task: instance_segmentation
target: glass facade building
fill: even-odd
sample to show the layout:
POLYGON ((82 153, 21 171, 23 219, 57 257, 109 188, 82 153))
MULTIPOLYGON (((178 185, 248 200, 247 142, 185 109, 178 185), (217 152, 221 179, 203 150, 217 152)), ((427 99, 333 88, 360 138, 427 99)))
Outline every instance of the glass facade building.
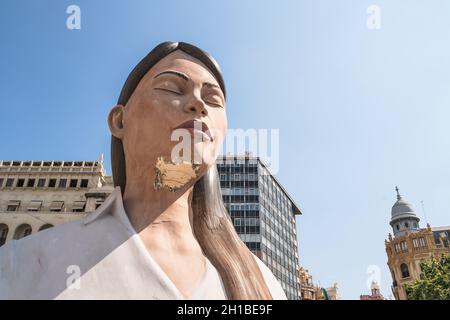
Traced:
POLYGON ((280 282, 289 300, 300 299, 299 263, 295 216, 302 212, 259 158, 248 156, 224 156, 218 158, 217 163, 223 199, 237 232, 250 250, 258 256, 269 268, 280 282))

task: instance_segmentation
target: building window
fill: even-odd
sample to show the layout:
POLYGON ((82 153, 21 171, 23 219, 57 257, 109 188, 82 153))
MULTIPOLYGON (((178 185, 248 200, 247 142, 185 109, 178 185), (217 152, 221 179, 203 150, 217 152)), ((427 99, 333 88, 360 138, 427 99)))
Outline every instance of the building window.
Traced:
POLYGON ((64 204, 64 202, 62 201, 53 201, 50 206, 50 211, 53 212, 61 212, 63 208, 64 204))
POLYGON ((409 226, 408 222, 405 222, 405 228, 409 228, 409 226))
POLYGON ((40 200, 31 200, 27 210, 30 211, 35 212, 40 210, 42 205, 42 201, 40 200))
POLYGON ((41 187, 39 188, 45 187, 45 185, 46 179, 40 179, 39 178, 37 187, 41 187))
POLYGON ((59 182, 58 188, 66 188, 67 183, 67 179, 60 179, 59 182))
POLYGON ((39 228, 39 232, 40 231, 51 228, 54 226, 51 224, 45 224, 39 228))
POLYGON ((12 187, 14 182, 14 179, 10 178, 8 179, 7 179, 6 183, 6 187, 12 187))
POLYGON ((50 179, 49 182, 48 187, 50 188, 54 188, 56 185, 56 179, 50 179))
POLYGON ((88 179, 82 179, 80 185, 81 188, 87 188, 88 186, 88 179))
POLYGON ((426 247, 426 242, 425 238, 420 238, 418 239, 419 241, 419 246, 424 247, 426 247))
POLYGON ((95 205, 95 209, 97 209, 102 205, 104 201, 100 200, 97 200, 95 205))
POLYGON ((35 183, 35 179, 28 179, 27 186, 27 187, 32 188, 34 187, 35 183))
POLYGON ((72 209, 73 212, 83 212, 85 208, 86 201, 75 201, 72 209))
POLYGON ((78 180, 76 179, 71 179, 70 182, 70 188, 76 188, 78 183, 78 180))
POLYGON ((25 179, 18 179, 16 186, 17 187, 23 187, 25 182, 25 179))
POLYGON ((401 251, 405 252, 406 250, 407 252, 407 245, 406 241, 401 241, 400 243, 401 251))
POLYGON ((413 239, 413 246, 416 248, 421 248, 426 247, 426 243, 424 238, 422 237, 418 238, 413 239))
POLYGON ((31 226, 27 224, 23 224, 18 227, 17 228, 14 235, 14 239, 17 240, 25 237, 31 234, 32 230, 31 226))
POLYGON ((7 206, 7 211, 9 212, 13 212, 18 211, 18 210, 20 206, 20 201, 18 200, 10 200, 7 206))
POLYGON ((408 266, 404 263, 402 264, 401 264, 400 268, 401 270, 402 278, 405 278, 410 277, 408 266))
POLYGON ((4 179, 2 178, 0 178, 0 189, 3 185, 3 183, 4 179))
POLYGON ((7 225, 5 224, 0 224, 0 248, 6 241, 6 240, 8 233, 9 229, 7 225))

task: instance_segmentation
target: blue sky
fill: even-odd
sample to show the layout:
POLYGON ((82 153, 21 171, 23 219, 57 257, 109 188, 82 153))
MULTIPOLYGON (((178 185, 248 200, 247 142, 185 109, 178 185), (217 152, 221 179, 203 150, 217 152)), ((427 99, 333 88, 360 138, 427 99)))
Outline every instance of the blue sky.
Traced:
POLYGON ((424 200, 429 222, 434 226, 450 225, 450 128, 448 124, 450 117, 450 2, 444 0, 422 1, 382 0, 240 1, 132 1, 35 1, 3 0, 0 4, 0 39, 1 137, 0 159, 97 159, 103 151, 109 174, 109 134, 106 122, 107 113, 117 100, 122 85, 131 68, 154 46, 164 40, 191 42, 208 51, 217 59, 223 70, 228 91, 228 115, 230 128, 280 129, 280 168, 277 177, 305 213, 297 219, 301 264, 311 271, 316 282, 328 287, 337 281, 342 298, 355 299, 368 291, 366 269, 373 264, 380 267, 382 293, 389 297, 391 280, 387 270, 384 240, 389 232, 390 209, 395 201, 395 185, 415 207, 424 227, 425 220, 419 201, 424 200), (381 9, 381 30, 369 30, 366 25, 367 7, 376 3, 381 9), (68 30, 66 9, 71 3, 81 7, 81 30, 68 30))

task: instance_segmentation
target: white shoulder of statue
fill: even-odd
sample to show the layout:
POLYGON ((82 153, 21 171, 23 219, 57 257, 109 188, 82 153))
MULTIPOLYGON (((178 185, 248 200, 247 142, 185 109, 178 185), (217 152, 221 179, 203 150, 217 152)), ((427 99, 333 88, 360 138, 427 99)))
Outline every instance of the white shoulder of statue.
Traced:
POLYGON ((56 226, 28 236, 19 240, 11 240, 0 248, 0 299, 53 299, 66 290, 69 277, 77 273, 84 274, 91 270, 105 258, 122 246, 127 247, 126 242, 135 234, 124 216, 120 188, 116 188, 104 204, 95 211, 82 219, 56 226))

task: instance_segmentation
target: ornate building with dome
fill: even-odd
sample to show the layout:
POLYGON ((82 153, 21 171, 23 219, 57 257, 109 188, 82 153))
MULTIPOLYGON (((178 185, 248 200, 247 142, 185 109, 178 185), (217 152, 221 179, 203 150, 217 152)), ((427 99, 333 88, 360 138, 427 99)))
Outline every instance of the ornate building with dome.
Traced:
POLYGON ((393 230, 393 237, 391 233, 385 241, 385 246, 388 259, 387 263, 392 277, 392 290, 393 294, 397 300, 407 300, 405 284, 412 283, 414 280, 419 279, 421 271, 420 266, 421 262, 434 256, 438 257, 443 253, 448 253, 450 250, 449 244, 450 234, 450 226, 433 228, 428 223, 426 228, 420 228, 419 220, 412 205, 403 199, 396 187, 397 194, 397 200, 393 206, 391 212, 391 219, 390 224, 393 230))
POLYGON ((380 288, 377 282, 376 281, 372 281, 371 286, 371 294, 369 295, 360 295, 360 300, 385 300, 383 296, 380 291, 380 288))

